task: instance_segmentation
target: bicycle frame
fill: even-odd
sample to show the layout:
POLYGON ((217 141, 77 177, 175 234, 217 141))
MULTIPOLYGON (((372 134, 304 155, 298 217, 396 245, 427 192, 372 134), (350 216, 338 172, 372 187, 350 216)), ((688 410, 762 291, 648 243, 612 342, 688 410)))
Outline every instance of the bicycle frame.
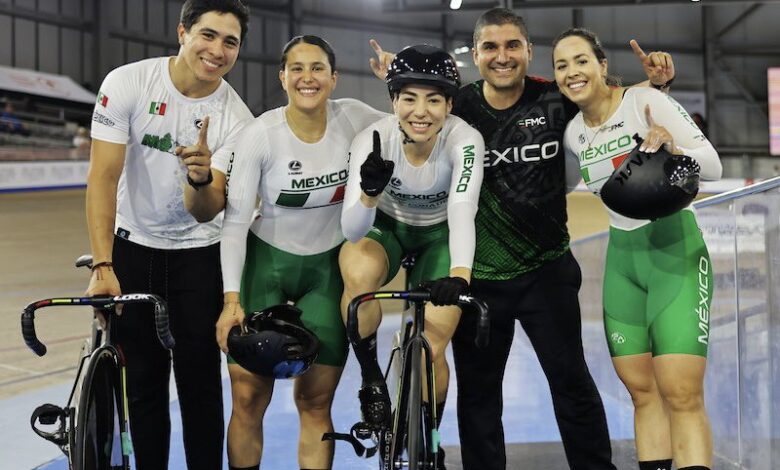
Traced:
POLYGON ((68 459, 70 468, 76 470, 129 469, 129 458, 132 448, 128 433, 126 385, 124 361, 120 352, 112 343, 110 335, 111 313, 116 304, 153 303, 154 307, 155 322, 158 338, 164 347, 171 349, 175 343, 169 329, 166 302, 159 297, 149 294, 127 294, 118 296, 72 297, 46 299, 31 303, 24 309, 21 317, 22 333, 26 345, 39 356, 45 355, 48 348, 38 339, 35 329, 35 311, 43 307, 80 305, 88 306, 108 312, 106 332, 102 336, 99 330, 93 331, 91 351, 80 359, 76 380, 64 409, 48 404, 37 408, 31 418, 31 425, 35 433, 59 446, 68 459), (112 442, 110 446, 95 448, 90 446, 89 423, 112 427, 111 436, 119 429, 119 442, 112 442), (60 421, 57 430, 53 432, 45 432, 34 426, 38 420, 43 424, 50 425, 60 421), (80 394, 77 406, 73 406, 74 397, 85 364, 84 379, 81 383, 80 394), (121 463, 111 462, 115 445, 121 449, 121 463))
MULTIPOLYGON (((423 413, 422 392, 422 381, 425 380, 430 396, 435 396, 435 375, 430 344, 424 334, 424 315, 425 303, 430 300, 430 293, 426 288, 406 291, 386 291, 367 293, 353 299, 349 304, 347 320, 347 335, 353 344, 360 340, 359 331, 358 306, 367 301, 389 299, 402 299, 414 304, 413 315, 405 318, 405 333, 400 346, 402 365, 392 426, 375 437, 380 448, 380 469, 438 470, 437 458, 439 439, 435 406, 431 406, 431 413, 423 413), (425 374, 421 374, 424 360, 425 374)), ((487 344, 489 323, 487 307, 484 303, 470 296, 461 296, 458 304, 462 306, 474 306, 479 311, 477 345, 482 348, 487 344)), ((363 455, 355 438, 363 436, 357 424, 352 430, 352 439, 347 435, 339 435, 341 439, 351 442, 358 455, 363 455)), ((374 454, 363 452, 368 456, 374 454)))

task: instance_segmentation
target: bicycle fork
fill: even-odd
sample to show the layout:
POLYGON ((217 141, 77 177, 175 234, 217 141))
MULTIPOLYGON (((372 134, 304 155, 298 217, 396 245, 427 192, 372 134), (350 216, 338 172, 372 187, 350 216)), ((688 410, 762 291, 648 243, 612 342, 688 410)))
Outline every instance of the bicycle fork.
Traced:
POLYGON ((414 329, 403 345, 401 382, 398 387, 397 406, 394 415, 393 425, 387 440, 390 445, 383 457, 385 468, 389 470, 401 470, 407 468, 411 470, 428 470, 437 468, 436 458, 440 439, 436 425, 437 419, 435 406, 430 406, 431 413, 423 412, 424 403, 422 398, 423 362, 425 366, 425 378, 430 402, 436 396, 435 383, 435 373, 430 345, 424 335, 423 305, 416 305, 414 315, 414 329), (404 460, 404 451, 406 451, 406 460, 404 460))

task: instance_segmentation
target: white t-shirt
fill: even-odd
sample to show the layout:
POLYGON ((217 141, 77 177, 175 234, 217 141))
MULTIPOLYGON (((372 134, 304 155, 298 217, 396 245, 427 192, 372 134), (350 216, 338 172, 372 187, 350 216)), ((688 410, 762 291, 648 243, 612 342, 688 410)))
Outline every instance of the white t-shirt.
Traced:
POLYGON ((284 107, 269 110, 245 126, 235 149, 235 157, 228 175, 227 201, 222 248, 222 265, 225 291, 238 291, 245 258, 245 247, 248 228, 263 241, 276 248, 295 255, 309 255, 323 253, 339 245, 343 240, 340 222, 341 209, 348 172, 348 149, 356 134, 370 124, 387 115, 353 99, 340 99, 327 101, 327 126, 324 136, 316 143, 306 143, 297 138, 287 124, 284 107), (261 202, 259 217, 255 217, 258 195, 261 202))
POLYGON ((403 150, 403 136, 396 116, 389 116, 367 128, 357 136, 350 150, 350 174, 354 176, 348 180, 342 218, 342 225, 345 237, 354 243, 367 234, 375 219, 376 208, 366 208, 360 200, 360 168, 373 148, 373 130, 379 131, 381 143, 381 157, 395 164, 390 182, 385 188, 378 201, 378 210, 402 223, 415 226, 428 226, 448 221, 451 267, 472 267, 475 248, 474 218, 476 214, 483 175, 484 142, 480 133, 458 117, 450 115, 446 119, 428 159, 421 166, 413 166, 407 159, 403 150))
POLYGON ((202 120, 209 116, 208 144, 212 154, 212 167, 224 173, 242 122, 253 115, 230 85, 223 80, 216 91, 206 97, 194 99, 182 95, 172 83, 169 72, 170 57, 159 57, 124 65, 110 72, 103 81, 93 114, 92 137, 103 141, 127 145, 124 169, 119 181, 117 196, 116 233, 120 236, 141 245, 162 249, 177 249, 207 246, 219 241, 222 215, 207 223, 198 223, 184 207, 184 190, 187 184, 187 168, 173 152, 177 146, 189 146, 197 142, 202 120))
MULTIPOLYGON (((566 152, 566 173, 567 185, 571 191, 582 178, 593 193, 599 195, 600 190, 614 171, 637 145, 632 137, 635 133, 644 139, 650 127, 645 118, 645 106, 649 104, 652 117, 656 124, 665 128, 672 134, 675 145, 686 155, 695 159, 701 165, 700 178, 708 180, 717 180, 721 176, 722 168, 717 152, 681 105, 668 95, 651 88, 634 87, 626 89, 622 101, 612 116, 600 126, 593 128, 586 126, 581 111, 568 125, 563 139, 566 152)), ((607 208, 611 225, 622 230, 632 230, 647 224, 649 220, 630 219, 607 208)))

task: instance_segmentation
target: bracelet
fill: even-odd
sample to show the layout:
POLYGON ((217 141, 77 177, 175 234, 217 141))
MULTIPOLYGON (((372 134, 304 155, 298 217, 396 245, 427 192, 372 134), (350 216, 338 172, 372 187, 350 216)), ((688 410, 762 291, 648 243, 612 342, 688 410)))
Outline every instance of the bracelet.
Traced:
POLYGON ((660 85, 656 85, 651 82, 650 83, 652 87, 659 90, 666 89, 670 87, 674 81, 674 77, 673 77, 665 83, 660 85))
POLYGON ((201 187, 209 185, 213 180, 213 175, 211 170, 209 168, 209 172, 206 180, 202 182, 195 182, 187 173, 187 181, 195 190, 199 190, 200 188, 201 187))
POLYGON ((104 261, 95 264, 92 266, 91 271, 93 272, 97 269, 101 267, 107 267, 112 268, 114 264, 110 261, 104 261))

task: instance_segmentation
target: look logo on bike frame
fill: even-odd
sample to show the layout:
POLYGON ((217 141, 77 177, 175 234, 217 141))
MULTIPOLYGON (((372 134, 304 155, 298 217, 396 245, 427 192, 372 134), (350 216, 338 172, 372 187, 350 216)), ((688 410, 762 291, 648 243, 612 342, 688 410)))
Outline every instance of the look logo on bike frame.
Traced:
POLYGON ((35 433, 58 446, 67 457, 70 470, 129 470, 129 455, 133 452, 128 430, 126 384, 124 356, 111 339, 111 323, 116 305, 150 303, 154 305, 155 325, 159 341, 166 349, 173 349, 175 342, 170 332, 166 301, 156 295, 141 293, 113 296, 73 297, 45 299, 30 303, 21 314, 21 328, 25 344, 38 356, 46 355, 47 347, 38 339, 35 328, 35 312, 42 308, 57 306, 90 306, 106 314, 105 338, 101 341, 102 333, 98 327, 94 329, 88 353, 80 359, 76 378, 67 403, 64 408, 51 404, 45 404, 36 408, 31 417, 31 426, 35 433), (53 431, 41 429, 38 425, 57 425, 53 431), (78 389, 78 399, 73 402, 78 389))

